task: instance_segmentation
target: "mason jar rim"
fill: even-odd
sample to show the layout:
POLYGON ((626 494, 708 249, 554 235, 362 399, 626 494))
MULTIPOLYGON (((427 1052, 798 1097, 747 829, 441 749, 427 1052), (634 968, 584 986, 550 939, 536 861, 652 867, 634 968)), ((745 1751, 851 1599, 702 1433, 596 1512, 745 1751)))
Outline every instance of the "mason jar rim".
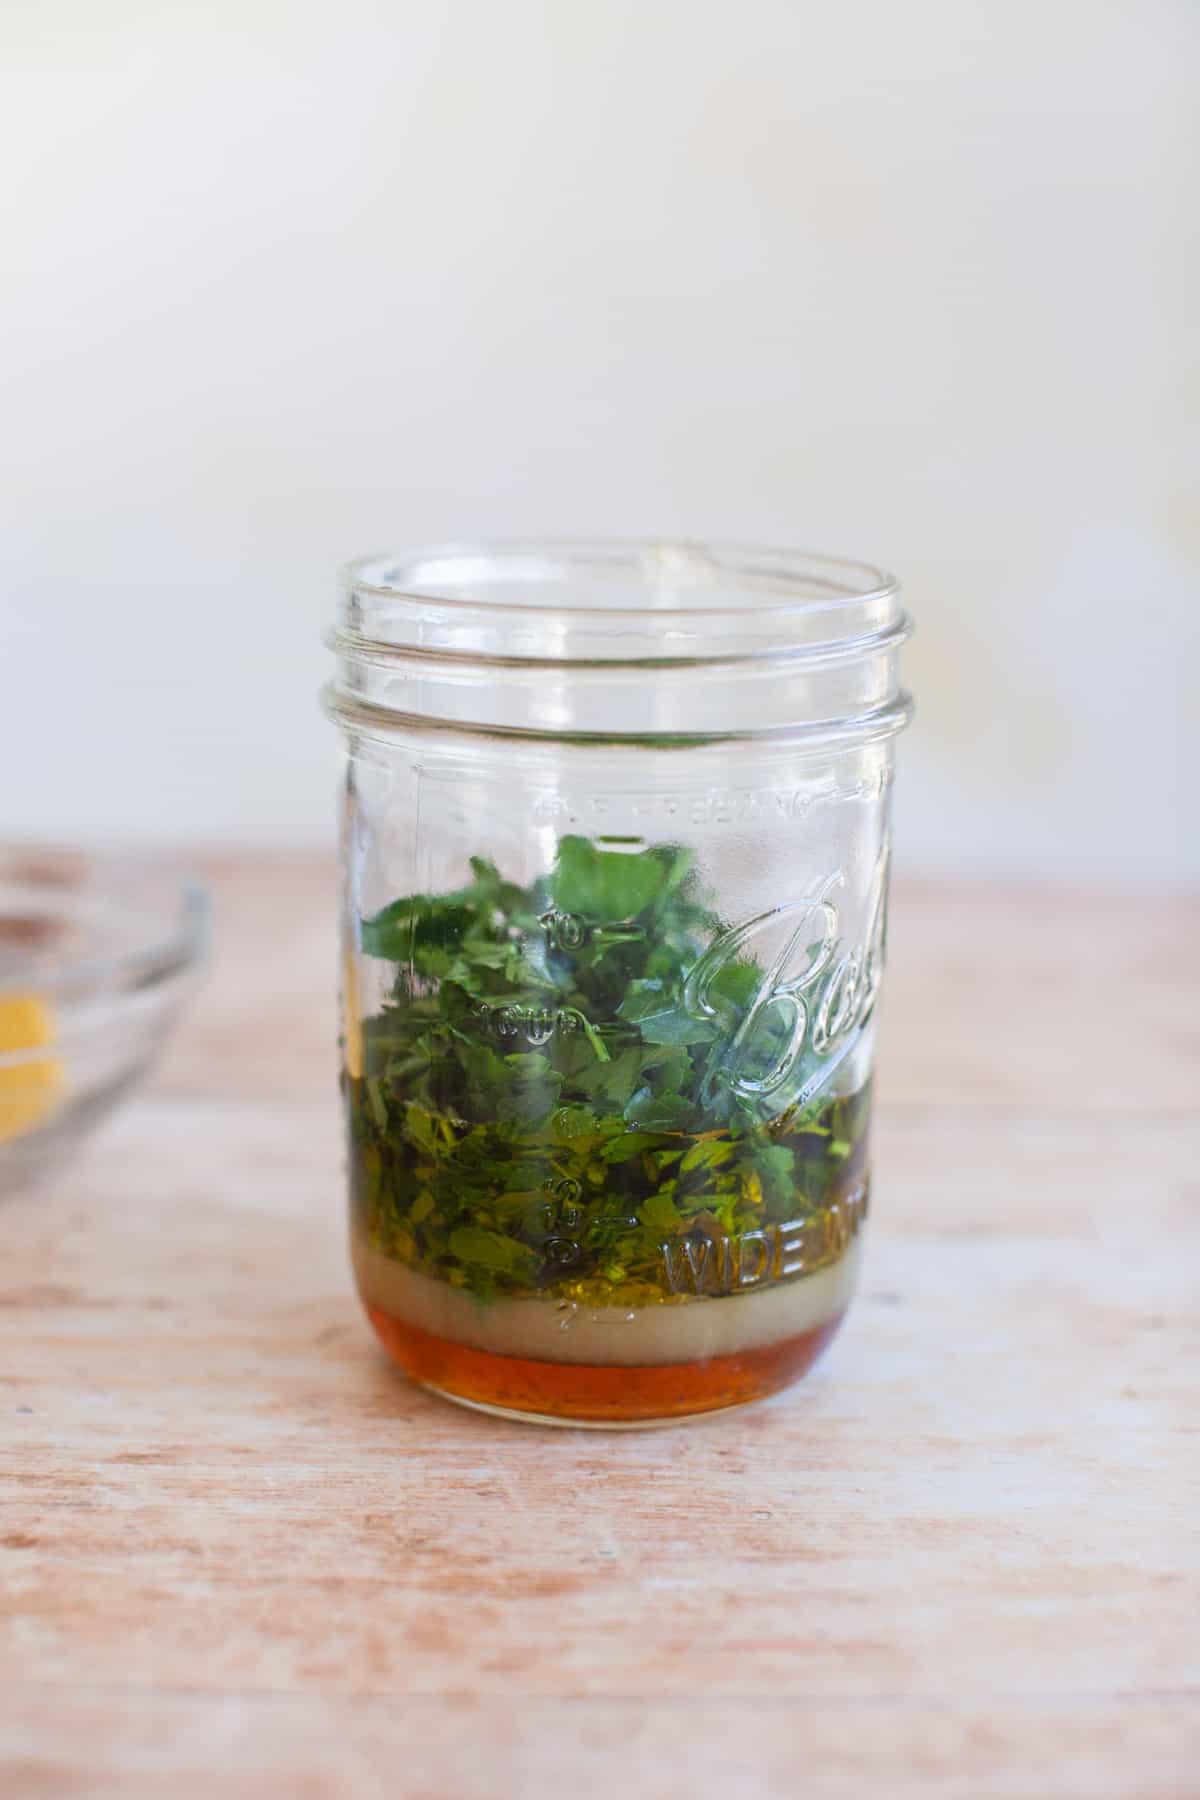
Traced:
POLYGON ((842 721, 859 730, 892 729, 909 704, 896 679, 896 654, 911 630, 896 578, 867 562, 789 549, 659 540, 497 539, 362 557, 343 566, 341 604, 328 638, 340 671, 326 698, 336 716, 409 716, 447 724, 561 734, 676 735, 681 731, 753 733, 842 721))
MULTIPOLYGON (((815 605, 847 604, 898 595, 900 581, 885 569, 862 560, 786 547, 676 539, 600 539, 568 538, 493 538, 419 546, 405 551, 372 553, 349 560, 340 570, 345 588, 389 599, 402 598, 429 600, 445 606, 498 605, 509 611, 544 613, 547 603, 507 599, 497 602, 444 591, 444 582, 426 589, 419 572, 425 564, 472 559, 514 564, 535 557, 569 566, 603 562, 637 570, 645 586, 653 577, 683 577, 686 584, 701 590, 719 571, 746 592, 778 589, 781 593, 802 583, 825 591, 779 598, 768 610, 810 609, 815 605)), ((644 616, 643 605, 591 607, 571 605, 571 611, 644 616)), ((655 613, 704 615, 723 608, 701 605, 655 606, 655 613)), ((528 574, 529 583, 546 578, 528 574)))

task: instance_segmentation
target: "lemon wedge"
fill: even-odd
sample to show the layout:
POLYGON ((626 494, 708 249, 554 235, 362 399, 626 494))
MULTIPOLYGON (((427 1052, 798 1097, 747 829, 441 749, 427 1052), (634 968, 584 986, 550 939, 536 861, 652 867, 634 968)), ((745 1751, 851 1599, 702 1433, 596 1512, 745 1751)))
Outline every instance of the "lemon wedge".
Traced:
MULTIPOLYGON (((13 1138, 41 1123, 54 1108, 64 1085, 64 1072, 60 1060, 48 1056, 0 1067, 0 1143, 13 1138)), ((47 1004, 37 995, 0 995, 0 1056, 41 1049, 52 1044, 54 1037, 54 1018, 47 1004)))

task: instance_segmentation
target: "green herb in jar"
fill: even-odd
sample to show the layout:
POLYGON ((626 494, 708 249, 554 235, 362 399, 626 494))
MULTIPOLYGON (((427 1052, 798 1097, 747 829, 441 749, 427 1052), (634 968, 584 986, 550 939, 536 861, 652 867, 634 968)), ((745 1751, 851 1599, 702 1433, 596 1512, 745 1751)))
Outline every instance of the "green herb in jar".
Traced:
POLYGON ((349 1027, 362 1035, 346 1058, 353 1189, 360 1228, 374 1251, 483 1300, 538 1296, 599 1306, 637 1306, 722 1294, 811 1272, 840 1257, 865 1205, 869 1088, 806 1102, 803 1066, 787 1093, 728 1077, 729 1045, 736 1042, 738 1069, 775 1070, 789 1049, 788 1009, 761 1003, 765 969, 751 956, 734 954, 709 969, 701 1008, 688 982, 722 927, 699 891, 691 851, 675 845, 624 851, 570 835, 560 841, 554 871, 526 887, 508 880, 486 859, 472 859, 470 883, 456 891, 399 899, 361 926, 362 951, 397 966, 391 996, 376 1015, 349 1027))

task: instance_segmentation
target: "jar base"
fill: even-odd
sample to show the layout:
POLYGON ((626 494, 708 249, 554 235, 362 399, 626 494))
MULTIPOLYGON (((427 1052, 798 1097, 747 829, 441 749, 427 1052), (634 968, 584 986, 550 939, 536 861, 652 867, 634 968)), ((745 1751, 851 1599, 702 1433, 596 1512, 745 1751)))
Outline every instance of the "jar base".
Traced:
POLYGON ((715 1415, 750 1410, 762 1404, 770 1395, 726 1403, 700 1411, 679 1414, 627 1419, 609 1418, 593 1419, 541 1411, 529 1411, 472 1399, 428 1382, 416 1382, 424 1391, 465 1410, 509 1422, 529 1424, 561 1430, 579 1430, 603 1432, 646 1432, 702 1422, 715 1415))
POLYGON ((600 1365, 528 1360, 483 1351, 432 1335, 378 1308, 367 1307, 368 1315, 388 1355, 418 1384, 447 1399, 479 1411, 533 1423, 604 1428, 639 1428, 752 1404, 785 1387, 807 1372, 837 1331, 845 1311, 814 1327, 775 1344, 693 1363, 641 1365, 600 1365))

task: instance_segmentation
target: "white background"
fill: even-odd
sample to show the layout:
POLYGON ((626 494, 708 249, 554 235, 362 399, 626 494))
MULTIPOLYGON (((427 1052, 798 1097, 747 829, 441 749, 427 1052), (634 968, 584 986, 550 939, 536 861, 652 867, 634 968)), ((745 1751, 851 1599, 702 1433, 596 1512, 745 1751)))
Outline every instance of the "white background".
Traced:
POLYGON ((542 0, 164 4, 162 0, 5 0, 0 4, 3 430, 0 710, 1 831, 28 836, 331 844, 335 738, 316 708, 335 565, 352 552, 449 536, 534 533, 703 535, 825 548, 883 561, 903 574, 920 629, 908 666, 921 715, 901 747, 899 861, 906 866, 1128 879, 1200 874, 1200 674, 1200 7, 1195 0, 542 0))

